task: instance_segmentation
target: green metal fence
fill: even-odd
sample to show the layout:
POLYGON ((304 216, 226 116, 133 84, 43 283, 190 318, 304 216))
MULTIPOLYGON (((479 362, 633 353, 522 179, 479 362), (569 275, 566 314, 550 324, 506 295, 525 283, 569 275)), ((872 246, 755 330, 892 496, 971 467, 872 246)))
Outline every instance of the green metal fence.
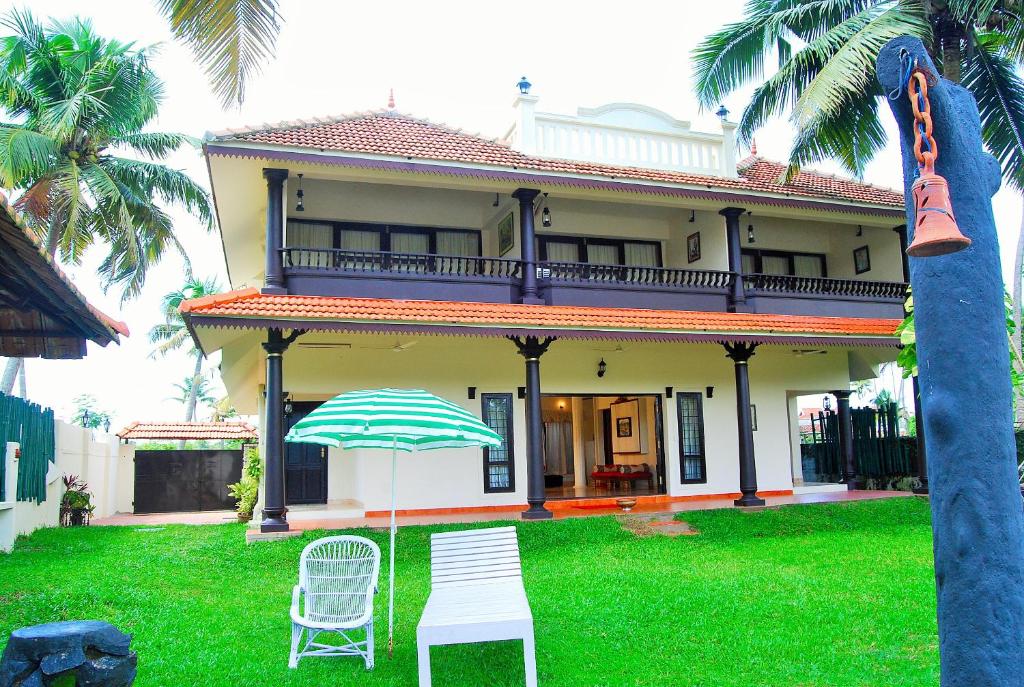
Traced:
MULTIPOLYGON (((53 410, 21 399, 0 393, 0 449, 8 442, 19 442, 21 449, 16 500, 42 502, 46 500, 46 476, 50 463, 55 462, 55 427, 53 410)), ((4 462, 0 454, 0 501, 10 498, 3 492, 5 483, 4 462)))

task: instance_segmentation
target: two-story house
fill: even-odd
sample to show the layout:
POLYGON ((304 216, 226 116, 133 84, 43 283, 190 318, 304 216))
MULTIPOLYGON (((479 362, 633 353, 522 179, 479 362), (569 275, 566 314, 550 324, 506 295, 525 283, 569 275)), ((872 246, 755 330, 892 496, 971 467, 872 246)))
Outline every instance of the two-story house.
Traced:
POLYGON ((840 412, 847 407, 850 380, 873 377, 878 363, 895 359, 905 286, 902 252, 903 195, 893 191, 807 171, 783 185, 782 166, 753 155, 737 162, 735 126, 722 111, 720 132, 706 134, 651 107, 616 103, 566 116, 538 112, 536 96, 521 91, 514 101, 515 123, 502 140, 490 139, 388 110, 226 131, 208 136, 205 146, 232 292, 186 303, 181 310, 203 351, 221 350, 223 379, 238 410, 260 415, 266 471, 262 498, 264 531, 287 530, 286 508, 297 504, 357 514, 384 511, 389 504, 390 464, 379 452, 328 450, 318 446, 282 443, 287 428, 322 401, 344 391, 379 387, 423 388, 471 409, 506 439, 501 449, 436 451, 399 457, 399 507, 408 512, 529 506, 523 517, 548 517, 557 500, 630 495, 665 500, 736 494, 740 505, 758 504, 760 493, 788 493, 802 484, 796 397, 838 391, 840 412))

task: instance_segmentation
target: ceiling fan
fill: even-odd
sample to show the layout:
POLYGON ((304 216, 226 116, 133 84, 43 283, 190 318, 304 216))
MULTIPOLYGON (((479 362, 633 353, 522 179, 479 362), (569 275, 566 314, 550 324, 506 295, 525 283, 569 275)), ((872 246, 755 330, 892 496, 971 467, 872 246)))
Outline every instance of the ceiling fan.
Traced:
POLYGON ((385 347, 361 347, 367 350, 389 350, 396 353, 402 352, 416 345, 419 341, 412 340, 402 343, 397 340, 393 346, 385 347))
POLYGON ((314 350, 326 350, 342 348, 351 348, 353 344, 344 342, 297 342, 296 347, 314 350))

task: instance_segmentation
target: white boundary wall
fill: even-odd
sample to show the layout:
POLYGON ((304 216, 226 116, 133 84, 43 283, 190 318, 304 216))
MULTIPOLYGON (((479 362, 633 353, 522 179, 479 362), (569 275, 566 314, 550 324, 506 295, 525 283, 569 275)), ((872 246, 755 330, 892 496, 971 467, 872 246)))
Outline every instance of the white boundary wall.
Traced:
POLYGON ((5 451, 7 487, 4 491, 8 501, 0 503, 0 551, 9 551, 17 535, 28 534, 39 528, 58 526, 60 501, 64 490, 62 479, 65 475, 75 475, 86 482, 95 508, 92 518, 104 517, 120 512, 131 512, 134 492, 134 445, 122 445, 115 435, 98 433, 59 421, 55 422, 55 462, 51 464, 46 479, 46 500, 39 504, 32 501, 15 501, 18 464, 15 455, 18 444, 8 443, 5 451))

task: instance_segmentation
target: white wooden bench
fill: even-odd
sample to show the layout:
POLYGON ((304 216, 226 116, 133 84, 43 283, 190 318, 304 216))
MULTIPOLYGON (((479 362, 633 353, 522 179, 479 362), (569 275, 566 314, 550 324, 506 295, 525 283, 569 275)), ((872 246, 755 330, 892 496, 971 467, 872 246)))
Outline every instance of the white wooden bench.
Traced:
POLYGON ((521 639, 524 647, 526 687, 537 687, 533 618, 522 581, 518 542, 515 527, 506 527, 434 534, 431 541, 431 592, 417 628, 419 687, 431 687, 430 646, 521 639))

